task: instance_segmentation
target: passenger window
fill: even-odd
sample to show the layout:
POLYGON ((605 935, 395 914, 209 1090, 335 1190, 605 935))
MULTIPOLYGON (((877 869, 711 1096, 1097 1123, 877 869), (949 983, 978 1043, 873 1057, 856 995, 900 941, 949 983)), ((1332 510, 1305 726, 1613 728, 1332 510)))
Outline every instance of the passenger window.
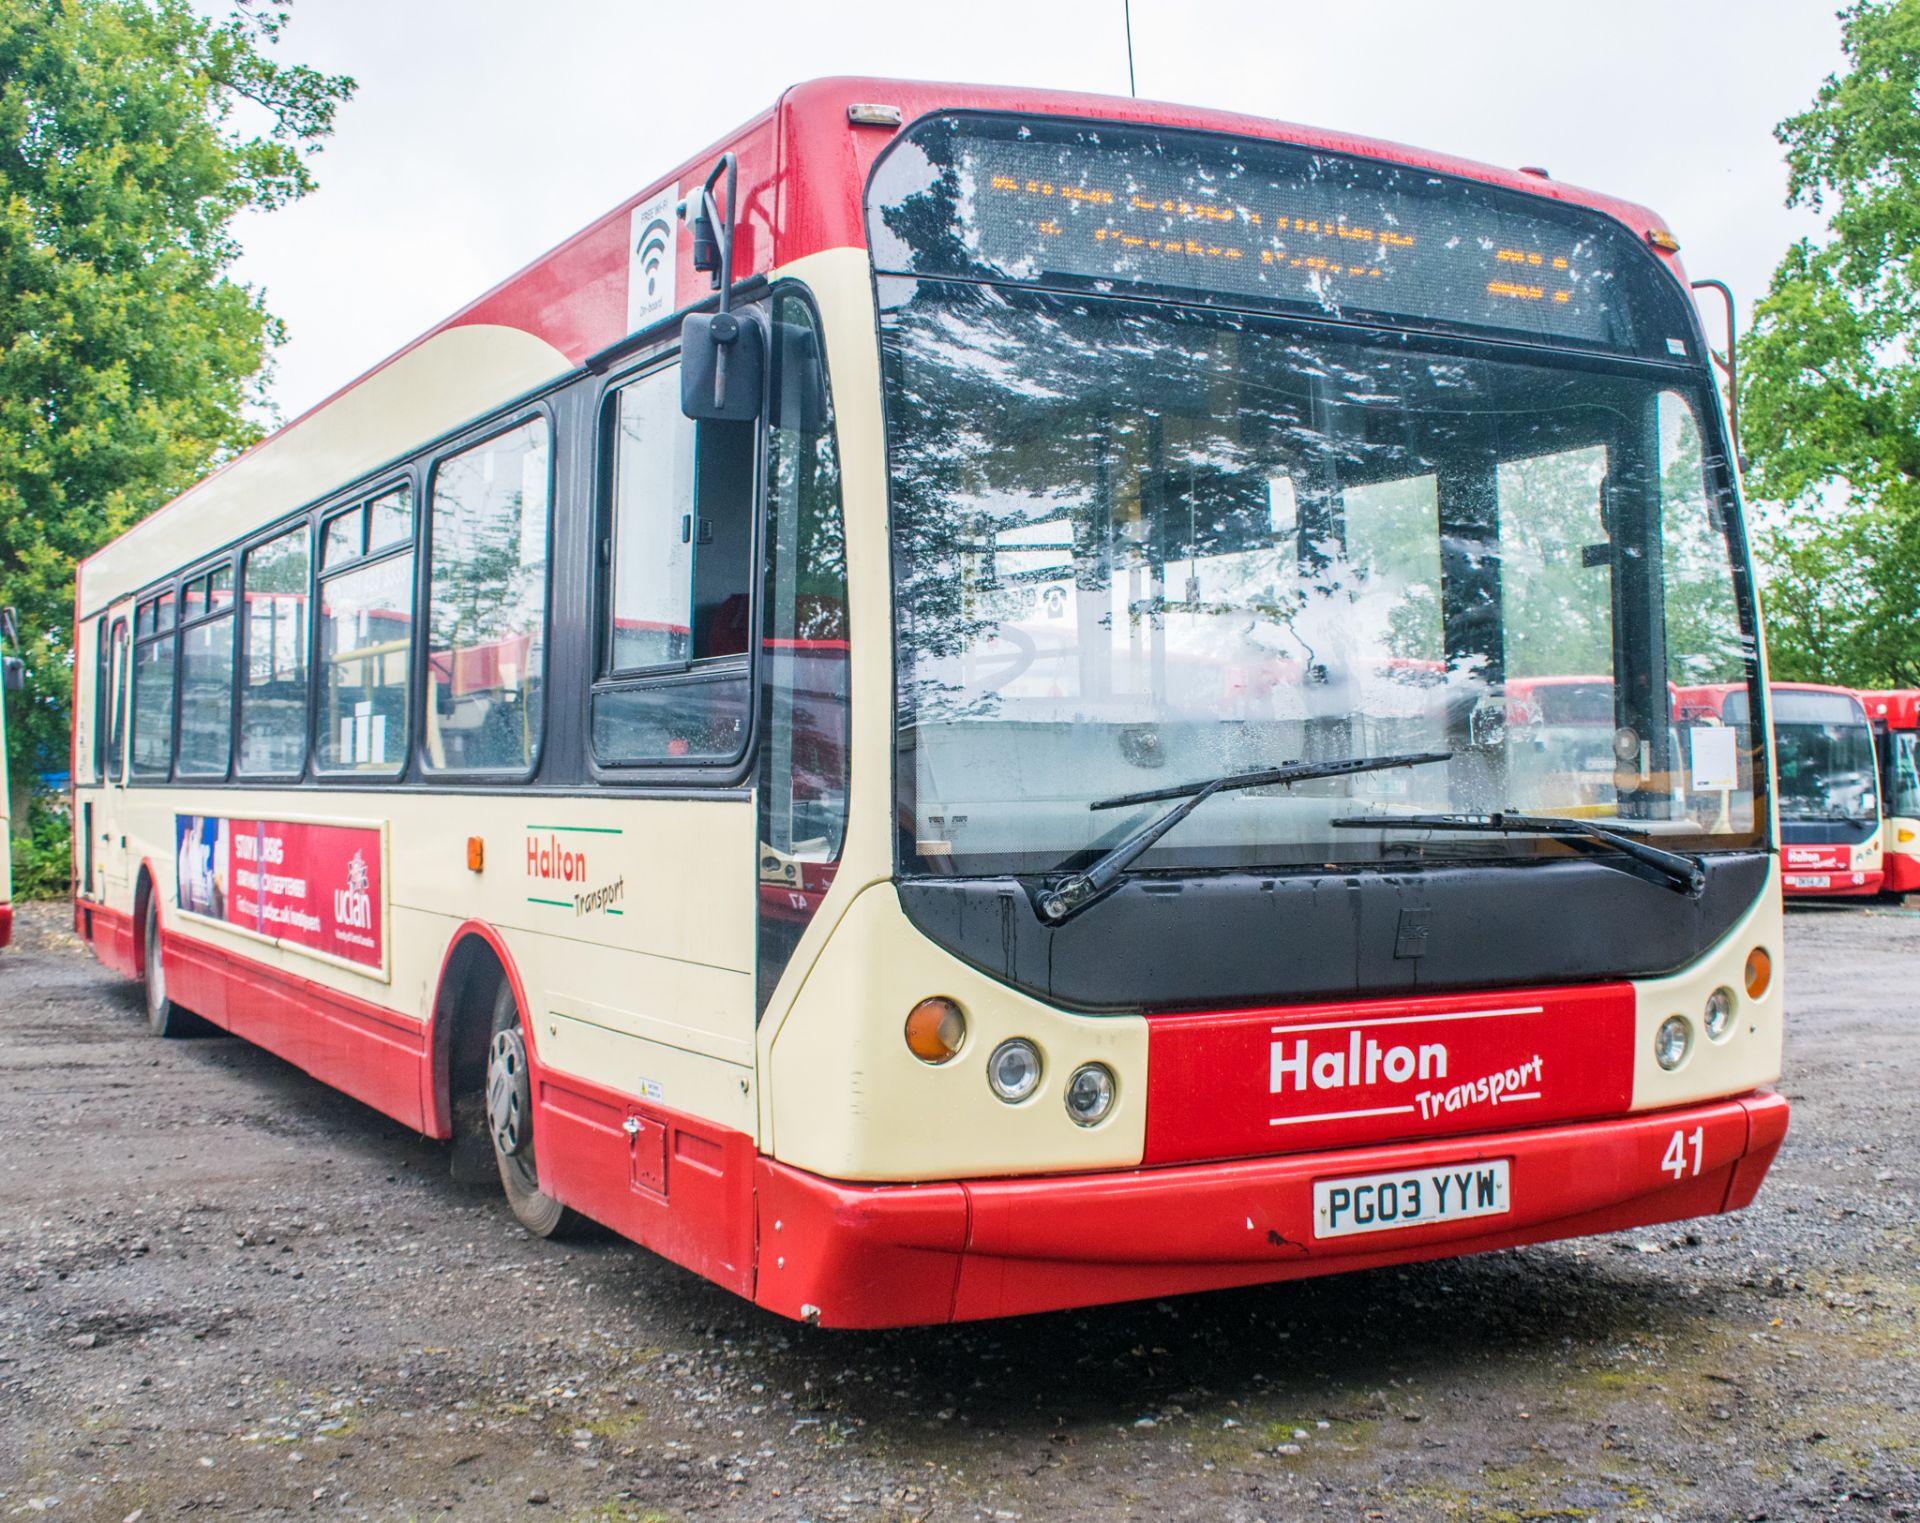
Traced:
POLYGON ((400 771, 407 745, 414 560, 411 549, 322 575, 319 585, 319 732, 316 738, 316 765, 324 771, 386 774, 400 771))
POLYGON ((432 487, 429 700, 425 716, 427 762, 436 771, 526 772, 533 764, 542 731, 549 474, 549 424, 539 417, 441 462, 432 487))
MULTIPOLYGON (((230 593, 219 610, 208 616, 209 590, 216 579, 203 575, 192 584, 193 597, 182 608, 195 608, 204 616, 199 623, 184 623, 180 635, 180 725, 178 770, 181 776, 225 777, 232 750, 233 693, 233 619, 230 593)), ((218 579, 224 586, 231 572, 223 567, 218 579)))
POLYGON ((747 677, 757 427, 752 423, 690 423, 679 411, 677 366, 669 365, 625 385, 609 397, 602 422, 608 445, 607 538, 611 547, 602 676, 592 698, 593 746, 601 762, 676 764, 739 760, 744 751, 751 700, 747 677))
POLYGON ((692 649, 693 483, 695 425, 679 409, 679 369, 670 366, 622 387, 609 405, 613 431, 611 573, 608 671, 621 673, 686 662, 692 649))
POLYGON ((128 708, 128 665, 129 633, 127 620, 121 617, 113 623, 109 662, 109 699, 111 715, 108 738, 107 776, 113 781, 124 782, 126 773, 125 743, 128 708))
POLYGON ((136 778, 164 778, 171 772, 173 749, 175 646, 171 630, 172 597, 170 593, 151 606, 148 623, 164 631, 137 643, 133 666, 133 703, 132 772, 136 778))
POLYGON ((308 665, 309 529, 304 525, 248 552, 245 563, 243 628, 244 662, 240 693, 239 773, 250 775, 293 775, 303 770, 307 746, 308 665))
POLYGON ((1893 736, 1894 758, 1894 782, 1890 813, 1906 817, 1920 817, 1920 737, 1910 731, 1893 736))

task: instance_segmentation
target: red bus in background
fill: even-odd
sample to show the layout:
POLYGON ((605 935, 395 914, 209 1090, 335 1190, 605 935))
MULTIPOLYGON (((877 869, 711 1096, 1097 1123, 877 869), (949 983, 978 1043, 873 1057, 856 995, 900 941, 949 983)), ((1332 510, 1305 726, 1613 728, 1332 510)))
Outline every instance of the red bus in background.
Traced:
POLYGON ((1879 760, 1884 873, 1883 891, 1894 896, 1920 891, 1920 689, 1895 690, 1865 690, 1858 693, 1871 724, 1879 760))

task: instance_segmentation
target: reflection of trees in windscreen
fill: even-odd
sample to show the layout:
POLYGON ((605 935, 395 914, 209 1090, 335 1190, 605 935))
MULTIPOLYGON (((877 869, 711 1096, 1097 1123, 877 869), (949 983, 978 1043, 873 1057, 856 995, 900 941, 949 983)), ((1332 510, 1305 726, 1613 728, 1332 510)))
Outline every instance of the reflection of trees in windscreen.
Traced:
POLYGON ((1367 355, 1366 367, 1337 363, 1315 348, 1212 321, 1005 297, 989 289, 927 290, 889 316, 895 517, 902 558, 901 643, 915 686, 902 698, 923 717, 992 713, 998 702, 990 676, 969 685, 952 681, 954 659, 999 640, 1010 669, 1019 663, 1017 620, 1031 616, 1037 591, 1103 599, 1093 620, 1116 650, 1175 615, 1188 616, 1189 640, 1307 669, 1393 650, 1438 663, 1438 561, 1431 472, 1407 439, 1400 361, 1367 355), (1385 482, 1377 500, 1363 512, 1358 494, 1385 482), (1349 532, 1364 517, 1364 553, 1349 532))
POLYGON ((1608 535, 1600 503, 1609 460, 1605 446, 1594 445, 1504 461, 1497 469, 1506 675, 1510 678, 1574 675, 1610 677, 1613 670, 1613 591, 1608 535), (1589 557, 1590 546, 1603 553, 1589 557))
POLYGON ((1670 681, 1683 685, 1744 681, 1752 653, 1750 640, 1743 638, 1732 579, 1732 551, 1723 527, 1724 517, 1709 504, 1701 433, 1690 407, 1670 391, 1658 398, 1665 609, 1670 681))

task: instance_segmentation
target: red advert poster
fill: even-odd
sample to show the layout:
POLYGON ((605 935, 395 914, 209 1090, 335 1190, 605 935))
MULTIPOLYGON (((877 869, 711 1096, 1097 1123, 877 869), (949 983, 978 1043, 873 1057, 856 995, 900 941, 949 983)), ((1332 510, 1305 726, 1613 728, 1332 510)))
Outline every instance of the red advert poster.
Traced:
POLYGON ((178 901, 183 910, 235 925, 274 939, 375 969, 384 967, 382 834, 378 828, 177 815, 178 901))

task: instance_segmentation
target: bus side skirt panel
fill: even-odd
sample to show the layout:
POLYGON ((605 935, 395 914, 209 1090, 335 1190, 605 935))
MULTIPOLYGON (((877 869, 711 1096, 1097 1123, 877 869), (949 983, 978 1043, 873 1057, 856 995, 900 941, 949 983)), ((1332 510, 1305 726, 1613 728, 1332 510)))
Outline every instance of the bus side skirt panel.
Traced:
POLYGON ((162 944, 169 995, 198 1016, 296 1065, 308 1074, 417 1130, 425 1131, 420 1078, 426 1059, 426 1030, 421 1024, 313 981, 277 970, 182 935, 177 927, 166 933, 162 944))
POLYGON ((604 1086, 544 1067, 529 1041, 529 1070, 536 1098, 535 1146, 542 1190, 626 1238, 742 1296, 752 1297, 754 1281, 754 1140, 747 1134, 634 1098, 604 1086))

